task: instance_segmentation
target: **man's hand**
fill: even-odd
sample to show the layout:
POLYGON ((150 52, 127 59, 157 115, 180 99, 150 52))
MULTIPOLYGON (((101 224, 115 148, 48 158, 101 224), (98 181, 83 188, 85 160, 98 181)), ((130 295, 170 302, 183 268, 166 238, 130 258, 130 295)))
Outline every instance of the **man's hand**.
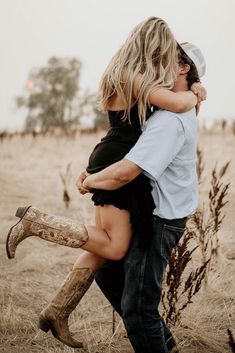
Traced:
POLYGON ((207 92, 204 86, 202 86, 202 84, 198 82, 197 82, 193 83, 193 84, 190 89, 195 95, 197 95, 198 100, 198 104, 199 104, 203 101, 206 100, 207 96, 207 92))
POLYGON ((85 171, 83 171, 80 175, 76 183, 76 185, 78 189, 79 192, 83 195, 87 193, 90 193, 91 191, 91 189, 86 187, 86 189, 83 185, 84 180, 90 175, 90 174, 85 171))

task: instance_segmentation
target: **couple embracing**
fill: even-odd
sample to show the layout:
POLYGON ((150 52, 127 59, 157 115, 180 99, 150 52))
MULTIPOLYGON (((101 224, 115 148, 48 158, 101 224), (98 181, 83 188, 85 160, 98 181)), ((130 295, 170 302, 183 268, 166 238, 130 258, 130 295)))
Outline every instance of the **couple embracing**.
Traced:
POLYGON ((158 308, 161 300, 162 278, 172 250, 178 243, 184 232, 187 218, 195 212, 198 204, 198 190, 196 170, 196 157, 197 113, 201 103, 206 97, 206 91, 199 81, 205 72, 205 60, 199 48, 189 43, 178 44, 166 22, 157 17, 151 17, 136 26, 120 49, 112 58, 101 79, 99 92, 101 109, 108 113, 110 127, 106 135, 91 153, 86 170, 78 177, 77 186, 81 194, 91 193, 95 208, 95 225, 79 224, 76 220, 48 214, 32 206, 18 208, 16 214, 20 218, 19 222, 10 229, 7 240, 7 256, 13 259, 17 247, 25 238, 33 236, 62 245, 84 250, 75 263, 61 288, 49 305, 41 313, 39 319, 39 327, 46 332, 50 330, 55 337, 66 345, 79 348, 83 345, 70 334, 68 322, 69 316, 89 288, 94 279, 104 294, 122 318, 135 353, 158 353, 177 352, 176 343, 171 332, 160 315, 158 308))

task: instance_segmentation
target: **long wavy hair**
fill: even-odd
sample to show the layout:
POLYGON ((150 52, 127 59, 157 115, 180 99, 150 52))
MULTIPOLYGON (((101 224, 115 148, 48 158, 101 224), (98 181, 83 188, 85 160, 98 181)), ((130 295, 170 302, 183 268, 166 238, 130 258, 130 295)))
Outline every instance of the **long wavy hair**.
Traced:
POLYGON ((127 107, 123 116, 123 120, 130 119, 130 109, 137 102, 140 122, 142 126, 146 118, 146 110, 149 103, 148 99, 150 92, 154 89, 159 87, 172 88, 176 77, 177 47, 177 43, 170 29, 165 21, 158 17, 151 17, 136 26, 125 42, 111 60, 104 73, 101 79, 99 91, 99 108, 104 112, 109 110, 111 100, 116 95, 120 97, 127 107), (142 74, 139 86, 138 96, 134 99, 134 81, 138 74, 142 74))

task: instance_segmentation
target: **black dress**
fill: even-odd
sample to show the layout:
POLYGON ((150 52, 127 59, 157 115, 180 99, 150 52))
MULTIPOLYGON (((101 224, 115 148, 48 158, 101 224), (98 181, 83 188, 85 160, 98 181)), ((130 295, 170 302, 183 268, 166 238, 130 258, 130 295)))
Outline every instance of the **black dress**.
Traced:
MULTIPOLYGON (((139 236, 140 244, 144 245, 147 239, 152 233, 152 214, 155 207, 151 192, 152 189, 149 180, 143 173, 134 179, 134 180, 122 187, 116 190, 105 190, 93 189, 93 193, 92 200, 96 206, 102 206, 110 204, 120 209, 124 209, 130 211, 130 223, 135 234, 139 236)), ((95 147, 90 156, 88 165, 87 172, 92 174, 100 171, 106 167, 124 158, 131 148, 134 146, 142 132, 139 120, 137 104, 131 108, 130 115, 131 125, 128 120, 122 121, 123 111, 109 111, 109 118, 110 128, 107 133, 95 147)))

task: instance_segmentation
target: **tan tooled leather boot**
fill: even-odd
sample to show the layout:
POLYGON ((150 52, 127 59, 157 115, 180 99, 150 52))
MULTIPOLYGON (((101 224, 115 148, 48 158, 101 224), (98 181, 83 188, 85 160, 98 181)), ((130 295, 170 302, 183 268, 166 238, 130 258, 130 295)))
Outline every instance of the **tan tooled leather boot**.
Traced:
POLYGON ((68 324, 68 319, 70 314, 76 307, 90 286, 94 278, 94 272, 89 268, 78 268, 70 272, 65 281, 63 285, 55 297, 51 302, 41 313, 39 317, 39 328, 45 332, 51 331, 55 338, 67 345, 74 348, 79 348, 83 347, 82 343, 74 339, 71 335, 68 324))
POLYGON ((21 207, 17 209, 16 216, 20 218, 20 221, 12 227, 9 231, 6 244, 7 257, 10 259, 14 258, 16 249, 19 243, 28 237, 33 236, 37 236, 45 240, 73 248, 78 248, 85 244, 88 239, 88 235, 86 227, 82 224, 80 224, 71 219, 59 216, 51 215, 42 212, 34 207, 31 206, 27 207, 21 207))

